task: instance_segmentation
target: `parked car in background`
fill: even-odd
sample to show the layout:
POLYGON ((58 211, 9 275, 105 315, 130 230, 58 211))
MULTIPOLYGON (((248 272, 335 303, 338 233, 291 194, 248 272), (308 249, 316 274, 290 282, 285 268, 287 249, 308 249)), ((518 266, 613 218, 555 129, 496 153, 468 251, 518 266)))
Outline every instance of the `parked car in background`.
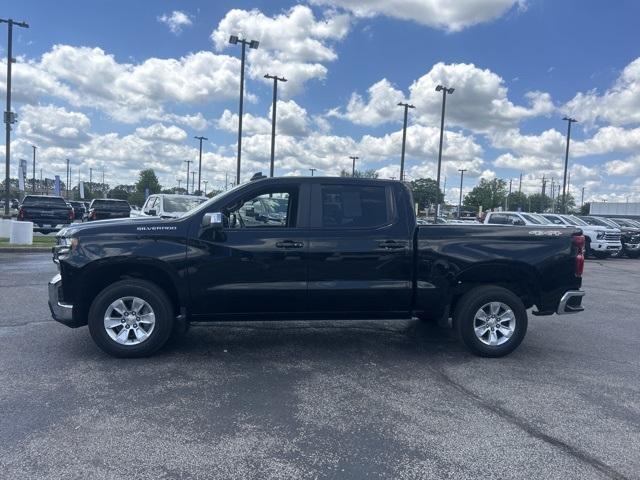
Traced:
POLYGON ((138 217, 143 215, 141 208, 136 205, 131 205, 131 209, 130 216, 133 217, 138 217))
POLYGON ((578 228, 563 228, 549 231, 527 228, 438 224, 417 227, 410 189, 399 181, 328 177, 287 177, 255 180, 224 192, 177 219, 151 217, 72 225, 58 234, 53 254, 61 272, 49 283, 49 303, 54 319, 74 328, 88 324, 92 338, 101 349, 120 358, 150 355, 162 346, 174 331, 184 331, 190 321, 212 321, 218 319, 409 319, 415 316, 427 322, 450 318, 465 345, 476 354, 492 357, 504 356, 519 346, 527 329, 527 309, 536 306, 535 315, 581 313, 584 236, 578 228))
POLYGON ((106 219, 126 218, 130 217, 131 207, 127 201, 118 199, 93 199, 90 205, 87 220, 90 221, 106 219))
POLYGON ((207 200, 209 197, 199 196, 170 194, 155 194, 149 196, 142 208, 142 214, 149 216, 158 216, 162 218, 178 218, 207 200))
POLYGON ((574 226, 582 229, 586 242, 586 254, 602 259, 619 253, 622 247, 621 240, 621 233, 619 229, 606 226, 590 225, 579 218, 572 215, 550 214, 541 214, 549 221, 556 225, 574 226))
POLYGON ((43 233, 52 231, 61 225, 67 225, 73 222, 74 218, 74 212, 72 207, 60 196, 34 195, 26 195, 18 208, 17 219, 21 221, 30 221, 34 223, 34 227, 43 230, 43 233))
POLYGON ((87 213, 87 209, 84 203, 80 201, 69 201, 68 203, 71 205, 74 211, 74 218, 75 220, 84 221, 86 217, 87 213))
POLYGON ((606 226, 619 229, 621 233, 621 238, 622 248, 619 253, 619 255, 626 255, 631 258, 638 258, 640 255, 640 229, 632 224, 629 224, 621 219, 609 219, 601 217, 591 216, 579 216, 579 218, 591 225, 595 225, 606 226))
POLYGON ((505 211, 503 212, 487 212, 483 224, 502 225, 530 226, 545 227, 558 227, 539 214, 510 211, 505 211))

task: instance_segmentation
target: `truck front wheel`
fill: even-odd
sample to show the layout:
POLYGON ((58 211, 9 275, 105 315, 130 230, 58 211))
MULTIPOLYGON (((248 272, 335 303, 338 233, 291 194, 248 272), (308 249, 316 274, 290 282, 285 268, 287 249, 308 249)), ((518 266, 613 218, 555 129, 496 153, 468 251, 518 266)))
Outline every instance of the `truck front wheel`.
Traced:
POLYGON ((113 356, 131 358, 151 355, 165 344, 171 333, 173 326, 173 310, 170 302, 164 291, 154 284, 146 281, 134 279, 126 279, 115 283, 107 287, 99 293, 91 305, 88 317, 88 324, 91 336, 97 345, 105 352, 113 356))
POLYGON ((499 357, 509 354, 523 341, 527 328, 527 315, 526 310, 520 298, 511 291, 499 286, 481 286, 472 289, 461 297, 457 304, 453 317, 454 325, 466 347, 475 354, 486 357, 499 357))

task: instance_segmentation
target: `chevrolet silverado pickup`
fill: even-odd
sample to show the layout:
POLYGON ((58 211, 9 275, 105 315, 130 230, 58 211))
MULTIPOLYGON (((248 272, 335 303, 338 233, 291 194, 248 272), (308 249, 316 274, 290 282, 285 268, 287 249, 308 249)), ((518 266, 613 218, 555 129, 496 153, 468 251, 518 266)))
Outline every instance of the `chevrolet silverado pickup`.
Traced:
POLYGON ((252 319, 418 319, 426 321, 450 320, 468 349, 481 356, 499 357, 511 353, 522 341, 528 326, 527 309, 534 307, 536 316, 582 312, 581 276, 584 264, 584 238, 579 228, 539 228, 535 226, 449 225, 417 226, 410 189, 399 181, 343 178, 290 178, 257 179, 222 193, 176 219, 142 217, 77 224, 60 231, 52 254, 60 272, 49 282, 49 305, 54 319, 72 328, 87 325, 96 344, 109 354, 122 357, 147 356, 163 346, 172 333, 184 332, 191 322, 252 319), (277 206, 267 215, 255 207, 264 202, 277 206))
POLYGON ((62 197, 58 196, 34 195, 26 195, 18 208, 18 212, 17 219, 21 221, 32 221, 39 229, 53 229, 58 225, 67 225, 73 222, 74 218, 74 210, 62 197))

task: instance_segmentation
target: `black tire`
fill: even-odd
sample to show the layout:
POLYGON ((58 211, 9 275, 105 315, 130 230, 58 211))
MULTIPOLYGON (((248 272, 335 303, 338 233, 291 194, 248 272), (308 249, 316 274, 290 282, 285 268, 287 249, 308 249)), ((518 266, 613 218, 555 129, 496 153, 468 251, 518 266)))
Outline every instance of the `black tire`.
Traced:
POLYGON ((528 320, 526 310, 520 298, 509 290, 498 286, 487 285, 474 288, 461 297, 456 306, 453 318, 454 325, 463 343, 474 354, 485 357, 501 357, 507 355, 517 348, 524 338, 527 328, 528 320), (476 314, 480 308, 491 302, 499 302, 509 307, 515 316, 515 326, 510 337, 500 345, 488 345, 484 343, 476 336, 474 323, 476 314))
POLYGON ((591 242, 589 238, 587 237, 585 240, 585 258, 589 257, 590 256, 594 256, 594 253, 592 249, 591 248, 591 242))
POLYGON ((127 279, 115 283, 102 290, 93 301, 89 310, 88 323, 90 333, 95 343, 104 351, 113 356, 123 358, 135 358, 149 356, 162 347, 167 341, 173 330, 174 314, 171 302, 164 291, 155 284, 143 280, 127 279), (110 304, 120 297, 135 296, 147 302, 153 310, 155 318, 154 328, 146 339, 137 345, 125 345, 118 343, 110 337, 104 326, 104 316, 110 304))

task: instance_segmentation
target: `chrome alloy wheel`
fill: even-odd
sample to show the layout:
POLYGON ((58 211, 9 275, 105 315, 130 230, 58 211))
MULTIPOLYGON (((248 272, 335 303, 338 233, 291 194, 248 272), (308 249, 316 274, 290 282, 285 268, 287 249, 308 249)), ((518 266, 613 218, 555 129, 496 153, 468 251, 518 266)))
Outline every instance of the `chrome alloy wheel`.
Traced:
POLYGON ((130 346, 139 344, 145 341, 153 331, 155 326, 155 315, 153 310, 149 304, 140 298, 132 296, 118 298, 107 307, 104 316, 104 328, 111 339, 122 345, 130 346))
POLYGON ((474 319, 474 329, 476 337, 483 343, 490 346, 499 346, 507 342, 511 337, 515 331, 516 321, 515 315, 509 306, 501 302, 491 302, 482 306, 476 313, 474 319))

